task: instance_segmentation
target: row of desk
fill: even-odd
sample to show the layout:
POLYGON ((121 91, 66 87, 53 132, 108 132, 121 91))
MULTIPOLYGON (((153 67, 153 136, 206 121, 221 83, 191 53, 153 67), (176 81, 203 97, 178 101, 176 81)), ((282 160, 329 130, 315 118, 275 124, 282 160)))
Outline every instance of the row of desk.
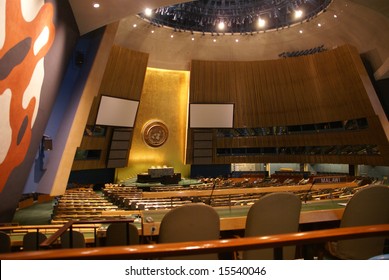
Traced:
MULTIPOLYGON (((302 202, 302 206, 300 218, 300 225, 319 223, 332 222, 337 222, 341 220, 348 199, 334 199, 332 200, 326 200, 302 202)), ((163 210, 135 211, 113 211, 118 215, 125 217, 135 216, 142 217, 139 219, 135 219, 134 223, 138 228, 140 236, 155 236, 159 234, 159 229, 162 219, 166 213, 170 211, 168 208, 163 210)), ((250 206, 233 206, 229 207, 214 207, 220 217, 220 231, 242 231, 245 229, 246 217, 249 210, 250 206)), ((112 215, 111 211, 103 211, 101 215, 112 215)))
MULTIPOLYGON (((300 218, 300 226, 317 224, 339 222, 342 217, 347 199, 336 199, 332 200, 326 200, 302 202, 302 208, 300 218)), ((159 233, 159 228, 163 217, 169 210, 165 210, 133 211, 120 210, 116 211, 103 211, 100 218, 105 216, 108 218, 112 215, 125 219, 134 218, 134 223, 137 227, 140 236, 151 237, 156 237, 159 233)), ((244 231, 245 227, 246 219, 250 206, 233 206, 229 207, 214 207, 220 217, 220 228, 221 232, 236 231, 244 231)), ((17 232, 11 235, 13 246, 20 246, 22 240, 23 232, 34 231, 39 228, 49 236, 62 225, 58 225, 34 226, 21 226, 17 232)), ((79 227, 86 238, 86 243, 94 243, 94 233, 96 228, 97 237, 104 238, 106 229, 109 224, 97 224, 91 221, 90 226, 86 225, 78 225, 75 230, 79 227)), ((0 230, 9 230, 16 227, 2 227, 0 230)))

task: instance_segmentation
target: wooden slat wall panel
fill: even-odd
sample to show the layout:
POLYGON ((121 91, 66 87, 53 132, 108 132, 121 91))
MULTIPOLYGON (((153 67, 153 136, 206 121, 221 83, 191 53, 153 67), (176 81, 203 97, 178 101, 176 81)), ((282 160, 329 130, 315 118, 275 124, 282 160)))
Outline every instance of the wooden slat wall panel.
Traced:
MULTIPOLYGON (((255 127, 265 127, 310 124, 316 124, 325 122, 340 121, 362 118, 367 118, 369 125, 369 129, 358 131, 348 131, 275 136, 264 136, 241 138, 217 138, 214 142, 214 164, 226 164, 236 162, 309 162, 389 165, 389 144, 381 123, 372 106, 366 88, 366 73, 357 50, 353 46, 346 45, 336 49, 308 56, 264 61, 240 62, 192 61, 190 85, 190 103, 235 103, 234 122, 234 128, 255 127), (310 155, 216 156, 216 148, 266 147, 354 145, 369 144, 378 145, 381 156, 360 155, 356 156, 336 155, 310 155)), ((189 136, 187 162, 190 163, 190 158, 193 154, 193 143, 189 136)), ((190 128, 188 135, 193 135, 190 128)))
MULTIPOLYGON (((113 46, 111 50, 102 81, 100 87, 98 96, 94 100, 88 119, 87 125, 94 125, 96 120, 100 100, 102 95, 134 100, 140 100, 148 61, 148 54, 134 51, 118 46, 113 46)), ((92 137, 84 136, 80 148, 85 150, 92 149, 99 149, 102 151, 100 160, 79 160, 73 162, 72 170, 107 168, 107 160, 112 134, 112 128, 108 127, 105 137, 92 137)))
POLYGON ((116 97, 126 98, 127 99, 140 100, 148 59, 148 54, 134 51, 118 46, 114 46, 111 51, 111 53, 100 89, 100 93, 116 97))
POLYGON ((190 98, 190 103, 235 103, 234 127, 260 127, 265 126, 316 123, 329 121, 353 119, 373 115, 374 113, 359 75, 352 56, 357 54, 355 50, 348 46, 344 46, 333 50, 309 56, 265 61, 247 62, 226 62, 192 61, 191 73, 190 98))

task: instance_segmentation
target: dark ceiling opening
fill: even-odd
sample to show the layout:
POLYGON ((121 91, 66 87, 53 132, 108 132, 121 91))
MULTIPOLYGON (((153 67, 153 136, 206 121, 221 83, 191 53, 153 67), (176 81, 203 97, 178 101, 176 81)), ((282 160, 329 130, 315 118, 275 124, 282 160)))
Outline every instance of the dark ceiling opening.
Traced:
POLYGON ((228 33, 238 33, 242 34, 263 32, 285 28, 310 20, 322 12, 325 12, 332 0, 199 0, 170 6, 162 7, 152 10, 147 10, 138 15, 142 18, 157 26, 169 27, 177 31, 182 31, 223 34, 228 33))

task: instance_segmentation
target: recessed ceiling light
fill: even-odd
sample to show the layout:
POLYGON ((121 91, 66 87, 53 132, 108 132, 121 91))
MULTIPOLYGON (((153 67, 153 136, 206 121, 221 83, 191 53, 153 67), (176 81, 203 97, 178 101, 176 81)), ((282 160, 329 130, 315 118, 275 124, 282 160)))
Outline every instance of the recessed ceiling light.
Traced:
POLYGON ((175 36, 172 34, 169 36, 172 38, 175 36))
POLYGON ((151 30, 151 33, 154 33, 154 30, 151 30))
POLYGON ((190 39, 193 41, 196 39, 193 37, 190 39))
POLYGON ((299 33, 302 34, 303 32, 303 30, 299 30, 299 33))
POLYGON ((337 18, 337 16, 338 15, 334 14, 334 18, 337 18))
POLYGON ((137 24, 133 24, 133 27, 136 28, 137 26, 137 24))
POLYGON ((94 3, 93 6, 95 8, 99 8, 100 6, 100 4, 98 3, 94 3))
POLYGON ((239 41, 239 39, 235 39, 235 42, 238 43, 239 41))
POLYGON ((318 23, 317 26, 320 27, 322 26, 321 23, 318 23))
POLYGON ((259 18, 258 21, 258 26, 260 27, 264 27, 266 25, 266 21, 263 19, 259 18))
POLYGON ((224 30, 225 26, 225 24, 222 20, 218 25, 219 30, 224 30))
POLYGON ((301 18, 303 14, 302 10, 296 10, 295 13, 295 18, 301 18))
POLYGON ((213 39, 213 42, 216 42, 216 39, 213 39))
POLYGON ((148 8, 146 8, 145 11, 145 15, 147 16, 151 16, 152 14, 152 9, 148 8))

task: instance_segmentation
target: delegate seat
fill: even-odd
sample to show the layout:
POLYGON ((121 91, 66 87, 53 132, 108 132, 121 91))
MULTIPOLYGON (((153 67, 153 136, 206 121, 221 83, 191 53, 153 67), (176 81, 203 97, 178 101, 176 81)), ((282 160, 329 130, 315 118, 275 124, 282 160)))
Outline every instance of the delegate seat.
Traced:
POLYGON ((70 231, 66 231, 65 233, 61 235, 61 247, 64 248, 84 248, 86 247, 85 238, 83 234, 81 232, 72 230, 72 232, 70 235, 70 231), (71 240, 70 237, 72 234, 72 238, 71 240))
POLYGON ((40 244, 47 239, 47 236, 44 234, 40 232, 27 232, 23 237, 23 250, 26 251, 32 251, 39 250, 40 244))
MULTIPOLYGON (((170 243, 192 241, 218 240, 220 236, 220 219, 218 214, 211 206, 200 203, 193 203, 177 207, 169 211, 163 218, 160 225, 158 243, 170 243)), ((203 254, 201 255, 196 255, 179 257, 175 257, 171 259, 218 259, 218 254, 203 254)))
POLYGON ((124 223, 113 223, 108 226, 106 233, 106 246, 118 246, 131 245, 135 245, 139 244, 139 235, 137 227, 134 224, 130 223, 122 222, 124 223))
MULTIPOLYGON (((389 187, 384 185, 371 185, 357 191, 348 202, 341 220, 340 226, 341 228, 346 227, 382 224, 389 224, 389 187)), ((326 249, 330 257, 334 257, 340 259, 353 259, 362 260, 371 258, 375 256, 383 254, 386 237, 377 237, 343 240, 327 243, 326 249)))
MULTIPOLYGON (((298 232, 299 226, 299 220, 301 208, 301 201, 299 197, 293 193, 283 192, 278 192, 265 195, 258 200, 251 206, 247 215, 245 230, 245 237, 263 236, 270 235, 288 233, 298 232)), ((274 251, 271 247, 270 249, 260 249, 243 251, 242 258, 248 260, 253 259, 270 260, 275 259, 274 251)), ((295 259, 295 246, 289 246, 282 248, 283 255, 283 259, 295 259)))
POLYGON ((10 236, 6 233, 2 231, 0 231, 0 253, 6 253, 11 252, 11 240, 10 236))

